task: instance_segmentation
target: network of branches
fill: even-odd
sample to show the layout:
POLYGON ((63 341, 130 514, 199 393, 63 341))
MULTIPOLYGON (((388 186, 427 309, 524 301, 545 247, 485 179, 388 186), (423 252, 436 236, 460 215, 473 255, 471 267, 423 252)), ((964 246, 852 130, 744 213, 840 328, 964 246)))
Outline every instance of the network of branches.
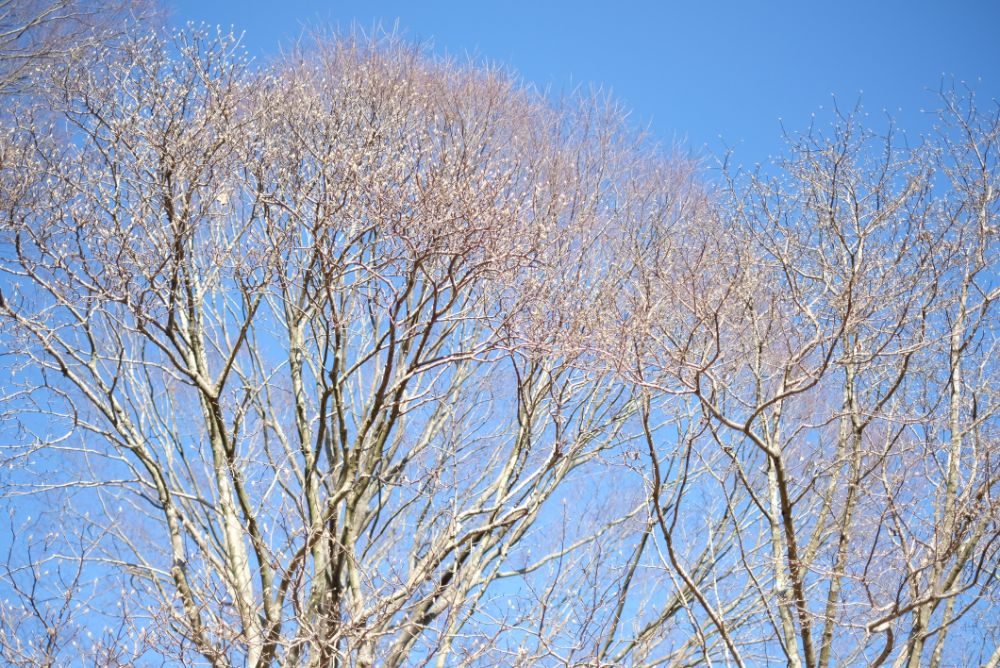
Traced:
POLYGON ((753 173, 727 166, 713 172, 634 131, 619 105, 600 93, 551 100, 497 68, 442 60, 392 37, 320 36, 268 64, 250 60, 232 35, 194 27, 168 34, 135 21, 133 7, 0 1, 0 308, 0 506, 0 663, 13 666, 663 666, 1000 665, 1000 440, 997 305, 1000 300, 1000 109, 969 91, 942 90, 934 131, 909 142, 891 124, 871 128, 860 110, 832 113, 830 125, 789 136, 786 157, 753 173))

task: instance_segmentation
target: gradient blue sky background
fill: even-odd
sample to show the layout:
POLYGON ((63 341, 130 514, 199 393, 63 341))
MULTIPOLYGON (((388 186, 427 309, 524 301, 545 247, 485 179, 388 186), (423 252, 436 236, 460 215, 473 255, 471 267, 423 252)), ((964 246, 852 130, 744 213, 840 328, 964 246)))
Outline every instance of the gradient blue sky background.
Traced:
POLYGON ((397 25, 409 40, 433 43, 433 51, 503 63, 537 86, 563 92, 579 85, 602 84, 633 110, 634 123, 648 126, 664 144, 678 140, 697 152, 734 147, 736 161, 751 165, 782 149, 780 117, 790 131, 808 127, 811 112, 823 119, 835 94, 838 104, 849 107, 861 100, 877 128, 888 110, 911 133, 926 129, 930 119, 919 111, 936 107, 935 93, 943 82, 973 84, 983 105, 1000 97, 1000 2, 850 1, 821 2, 642 2, 448 1, 352 0, 215 1, 173 0, 171 23, 206 22, 245 31, 245 45, 257 56, 273 55, 309 25, 372 27, 397 25))

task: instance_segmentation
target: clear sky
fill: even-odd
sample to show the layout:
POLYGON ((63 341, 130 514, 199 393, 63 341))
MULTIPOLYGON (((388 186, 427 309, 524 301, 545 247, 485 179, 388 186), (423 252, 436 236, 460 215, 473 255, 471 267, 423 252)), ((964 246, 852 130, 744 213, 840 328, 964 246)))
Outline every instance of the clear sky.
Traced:
POLYGON ((984 103, 1000 96, 1000 1, 890 1, 778 2, 750 1, 618 2, 519 0, 417 2, 401 0, 173 0, 171 22, 201 21, 245 31, 245 43, 254 54, 269 55, 300 33, 304 25, 351 26, 394 25, 412 41, 431 41, 436 52, 462 56, 469 55, 506 64, 535 85, 563 92, 581 84, 599 84, 611 89, 632 111, 636 124, 648 125, 662 143, 679 140, 692 149, 734 147, 739 163, 755 163, 782 149, 780 117, 790 131, 806 128, 814 111, 821 118, 835 95, 840 106, 853 106, 859 99, 876 120, 885 108, 912 132, 925 128, 928 120, 919 110, 933 108, 941 81, 970 82, 984 103))

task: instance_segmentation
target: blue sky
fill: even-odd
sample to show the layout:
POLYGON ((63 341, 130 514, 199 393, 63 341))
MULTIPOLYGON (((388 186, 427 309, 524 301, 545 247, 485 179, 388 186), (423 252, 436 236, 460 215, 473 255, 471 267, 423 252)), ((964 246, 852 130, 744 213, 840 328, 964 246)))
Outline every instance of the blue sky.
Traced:
POLYGON ((397 25, 411 41, 432 41, 435 52, 472 56, 512 66, 526 81, 560 92, 580 85, 601 84, 632 108, 635 124, 648 125, 662 143, 680 142, 697 151, 734 147, 737 162, 752 164, 782 149, 780 117, 790 131, 806 128, 813 112, 821 118, 835 96, 840 105, 851 107, 860 99, 877 126, 885 108, 906 128, 919 132, 929 121, 919 110, 935 107, 935 92, 944 80, 973 83, 982 101, 1000 97, 1000 2, 850 1, 824 2, 548 2, 537 0, 407 2, 395 0, 284 0, 280 3, 257 0, 173 0, 171 22, 201 21, 245 31, 245 43, 254 54, 269 56, 300 33, 304 25, 348 26, 397 25))

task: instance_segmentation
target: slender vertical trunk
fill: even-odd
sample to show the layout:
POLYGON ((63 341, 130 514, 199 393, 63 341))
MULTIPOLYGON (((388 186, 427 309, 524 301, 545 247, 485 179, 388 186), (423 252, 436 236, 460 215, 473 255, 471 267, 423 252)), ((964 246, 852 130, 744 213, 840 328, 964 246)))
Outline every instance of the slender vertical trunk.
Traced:
POLYGON ((792 612, 793 602, 792 589, 786 569, 786 559, 780 519, 782 513, 779 492, 779 484, 776 465, 772 458, 768 458, 768 481, 771 543, 772 551, 772 563, 776 593, 778 597, 779 613, 781 621, 783 639, 788 658, 789 668, 802 668, 798 638, 792 612))

